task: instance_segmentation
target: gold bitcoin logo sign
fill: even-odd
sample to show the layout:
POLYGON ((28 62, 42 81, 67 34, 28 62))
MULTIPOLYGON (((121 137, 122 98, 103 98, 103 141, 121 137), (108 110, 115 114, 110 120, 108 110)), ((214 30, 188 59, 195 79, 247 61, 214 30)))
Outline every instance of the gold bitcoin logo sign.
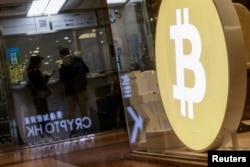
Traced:
POLYGON ((231 132, 237 129, 243 110, 244 105, 246 78, 246 65, 244 55, 244 46, 241 29, 233 29, 238 21, 237 16, 232 3, 226 0, 191 0, 187 1, 175 0, 163 0, 161 6, 157 23, 156 46, 156 58, 158 79, 161 95, 165 110, 172 127, 176 134, 185 145, 191 149, 201 151, 216 148, 220 146, 231 132), (223 20, 226 16, 231 18, 233 22, 223 20), (236 38, 231 37, 236 35, 237 34, 236 38), (224 9, 226 4, 227 9, 224 9))

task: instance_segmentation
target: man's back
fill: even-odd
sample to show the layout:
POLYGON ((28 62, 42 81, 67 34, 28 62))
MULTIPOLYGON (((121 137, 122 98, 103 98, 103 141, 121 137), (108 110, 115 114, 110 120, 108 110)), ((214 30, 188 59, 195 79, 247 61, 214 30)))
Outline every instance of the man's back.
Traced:
POLYGON ((65 88, 65 92, 66 96, 71 95, 77 92, 86 90, 87 82, 86 74, 89 72, 89 69, 84 62, 81 57, 76 56, 72 56, 68 55, 70 56, 65 56, 63 59, 63 64, 61 65, 60 74, 60 79, 62 83, 63 81, 65 88))

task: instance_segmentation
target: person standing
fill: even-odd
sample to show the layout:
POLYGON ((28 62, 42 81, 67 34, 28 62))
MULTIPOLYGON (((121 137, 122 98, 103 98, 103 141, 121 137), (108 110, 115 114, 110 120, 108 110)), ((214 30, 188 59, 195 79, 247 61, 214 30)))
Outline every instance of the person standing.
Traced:
MULTIPOLYGON (((51 93, 47 85, 47 83, 49 80, 49 79, 53 74, 54 73, 44 75, 40 70, 40 68, 42 64, 43 57, 39 56, 41 55, 37 55, 35 56, 31 56, 27 70, 28 79, 29 81, 29 85, 28 85, 31 91, 32 100, 38 115, 45 116, 43 115, 49 114, 48 104, 47 102, 47 98, 51 93)), ((40 125, 42 130, 39 131, 41 137, 45 137, 45 135, 50 136, 49 132, 48 134, 45 127, 46 125, 46 123, 50 120, 42 120, 41 125, 39 122, 38 126, 40 129, 40 125)))
MULTIPOLYGON (((70 120, 75 119, 76 115, 76 104, 79 107, 81 114, 82 117, 87 116, 87 99, 88 101, 86 94, 87 86, 88 82, 87 81, 86 74, 89 73, 89 69, 81 57, 73 55, 70 54, 70 52, 69 48, 62 48, 59 52, 60 56, 63 60, 61 66, 59 70, 60 79, 61 83, 63 83, 66 100, 68 108, 69 116, 68 116, 70 120)), ((71 137, 76 134, 77 128, 76 130, 74 126, 71 130, 70 138, 71 137)))

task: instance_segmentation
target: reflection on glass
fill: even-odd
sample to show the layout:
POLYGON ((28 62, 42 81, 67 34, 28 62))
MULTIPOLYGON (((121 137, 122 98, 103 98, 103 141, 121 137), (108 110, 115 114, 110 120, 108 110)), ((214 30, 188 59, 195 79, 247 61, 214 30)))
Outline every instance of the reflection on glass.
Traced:
POLYGON ((104 131, 108 131, 126 126, 123 120, 122 127, 117 120, 122 120, 126 119, 122 115, 123 109, 119 91, 119 80, 114 73, 115 66, 112 65, 112 59, 110 55, 110 49, 105 28, 96 28, 94 29, 89 29, 60 31, 55 33, 30 35, 12 36, 6 36, 5 39, 6 48, 15 53, 11 56, 13 64, 10 59, 8 66, 12 68, 10 72, 16 79, 11 82, 14 118, 16 122, 18 133, 23 142, 33 145, 56 140, 66 139, 70 137, 83 136, 104 131), (86 91, 87 101, 87 111, 88 116, 81 116, 78 106, 76 109, 74 118, 69 119, 70 114, 66 104, 66 97, 62 85, 59 81, 59 69, 62 63, 62 59, 59 55, 59 51, 62 47, 66 47, 70 49, 71 54, 82 57, 86 64, 90 70, 90 75, 87 76, 88 80, 87 93, 86 91), (32 97, 26 86, 28 79, 27 73, 26 73, 30 58, 38 54, 43 56, 41 70, 45 73, 55 72, 48 82, 48 86, 52 94, 48 98, 48 105, 49 113, 45 114, 37 114, 35 105, 31 103, 32 97), (42 138, 37 134, 41 130, 37 123, 47 119, 48 121, 45 125, 45 129, 52 135, 47 138, 42 138), (74 136, 70 134, 73 127, 79 128, 77 132, 74 136), (17 62, 21 64, 14 64, 17 62), (13 75, 18 73, 20 75, 13 75))

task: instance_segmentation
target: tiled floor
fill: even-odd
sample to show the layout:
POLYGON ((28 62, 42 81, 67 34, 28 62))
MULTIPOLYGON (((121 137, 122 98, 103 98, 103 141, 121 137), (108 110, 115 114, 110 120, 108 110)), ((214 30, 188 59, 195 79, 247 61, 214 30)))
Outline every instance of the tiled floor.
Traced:
POLYGON ((29 147, 18 150, 13 151, 9 151, 0 153, 0 167, 161 167, 165 165, 155 163, 145 162, 128 159, 126 157, 127 154, 130 153, 130 147, 127 136, 126 137, 127 131, 117 131, 119 132, 98 136, 92 137, 90 136, 84 139, 83 138, 79 139, 56 143, 43 145, 37 147, 29 148, 29 147))
MULTIPOLYGON (((44 159, 28 162, 21 163, 7 166, 4 167, 44 167, 48 166, 53 167, 91 167, 163 167, 166 165, 155 164, 151 163, 134 161, 130 160, 121 160, 115 161, 105 162, 101 164, 96 164, 82 165, 78 166, 70 164, 63 162, 51 158, 48 158, 44 159)), ((172 166, 167 166, 170 167, 172 166)))
POLYGON ((45 158, 47 159, 42 159, 33 161, 25 162, 12 165, 8 165, 4 167, 47 167, 45 166, 54 167, 75 167, 77 166, 73 165, 60 161, 56 160, 52 158, 45 158))
POLYGON ((107 146, 95 148, 84 150, 75 151, 68 153, 56 155, 51 157, 33 160, 26 161, 8 165, 4 165, 4 167, 163 167, 164 165, 163 164, 159 164, 147 162, 143 162, 132 160, 126 159, 125 157, 130 151, 129 143, 128 142, 124 142, 122 143, 116 144, 112 144, 107 146))
POLYGON ((90 167, 140 167, 138 166, 145 167, 151 167, 155 166, 156 167, 161 167, 157 164, 149 163, 137 161, 129 160, 125 158, 126 154, 130 153, 130 148, 128 143, 127 142, 123 142, 123 143, 116 144, 98 148, 96 148, 88 150, 84 150, 68 154, 56 156, 55 159, 69 163, 79 167, 85 167, 83 166, 90 167))
MULTIPOLYGON (((4 152, 0 153, 0 167, 194 167, 192 166, 200 167, 205 165, 200 164, 192 165, 188 163, 182 163, 177 160, 175 162, 166 160, 162 161, 149 161, 146 157, 140 158, 131 158, 131 153, 126 131, 118 131, 118 132, 97 136, 89 136, 85 138, 75 139, 67 141, 57 143, 42 145, 37 147, 29 148, 29 147, 14 151, 4 152)), ((241 144, 244 143, 248 144, 248 145, 240 145, 240 147, 249 146, 249 142, 249 137, 244 137, 250 133, 239 134, 239 139, 241 144)))
MULTIPOLYGON (((168 157, 163 157, 161 160, 157 155, 157 159, 152 159, 152 155, 146 154, 141 155, 137 154, 134 158, 135 153, 131 153, 129 141, 128 140, 127 131, 122 130, 109 133, 94 135, 90 135, 83 137, 75 138, 64 141, 44 144, 38 146, 28 147, 26 146, 21 149, 2 151, 0 153, 0 167, 195 167, 202 167, 206 166, 206 162, 202 160, 205 156, 200 152, 198 157, 203 161, 199 161, 190 162, 190 158, 185 161, 180 161, 180 159, 168 159, 168 157)), ((249 141, 250 132, 238 134, 239 148, 250 148, 249 141)), ((183 151, 180 153, 179 151, 174 154, 174 150, 171 150, 171 155, 183 156, 184 154, 188 156, 192 153, 183 151)), ((225 148, 232 148, 232 144, 230 141, 225 146, 225 148)))

